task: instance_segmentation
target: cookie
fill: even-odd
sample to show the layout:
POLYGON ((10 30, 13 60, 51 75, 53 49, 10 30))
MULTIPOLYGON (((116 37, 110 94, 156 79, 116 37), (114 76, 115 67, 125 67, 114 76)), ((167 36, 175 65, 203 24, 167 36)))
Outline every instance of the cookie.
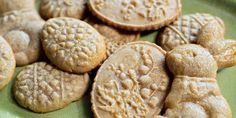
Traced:
POLYGON ((42 33, 42 37, 41 39, 43 47, 47 56, 51 61, 51 62, 57 66, 61 69, 68 72, 81 73, 88 72, 95 68, 96 67, 102 62, 106 55, 106 48, 105 43, 102 36, 91 26, 88 24, 82 21, 76 19, 70 18, 61 17, 59 18, 54 18, 47 21, 44 26, 41 35, 42 33))
POLYGON ((100 118, 128 118, 139 117, 152 118, 160 114, 169 86, 170 80, 168 76, 167 70, 165 66, 165 54, 167 53, 153 43, 137 41, 139 42, 133 42, 121 47, 104 62, 98 71, 93 86, 91 94, 92 109, 94 113, 95 117, 100 118))
POLYGON ((79 75, 67 73, 57 69, 49 64, 45 62, 39 62, 32 64, 25 67, 17 76, 17 78, 14 86, 14 90, 13 92, 16 100, 21 106, 29 109, 35 112, 48 112, 63 108, 72 102, 77 100, 83 96, 83 95, 87 89, 89 84, 89 78, 88 74, 83 74, 79 75))
POLYGON ((161 46, 164 50, 169 51, 176 47, 180 45, 188 44, 197 42, 197 37, 199 33, 199 32, 204 25, 210 21, 217 21, 218 25, 219 23, 224 29, 224 22, 219 18, 215 16, 209 15, 211 14, 207 14, 201 13, 203 14, 197 13, 196 14, 192 14, 186 15, 180 17, 175 21, 163 29, 163 31, 161 32, 157 38, 157 44, 161 46))
POLYGON ((93 15, 94 15, 101 20, 106 23, 112 26, 123 29, 128 30, 136 31, 151 30, 155 30, 170 23, 176 19, 179 15, 181 11, 181 5, 180 0, 128 0, 130 1, 124 0, 88 0, 88 6, 93 15))
POLYGON ((13 52, 10 46, 5 40, 4 38, 0 36, 0 90, 4 88, 12 79, 13 73, 14 75, 15 65, 15 60, 13 52))
POLYGON ((107 25, 102 23, 97 19, 95 17, 89 16, 89 17, 85 19, 85 21, 94 27, 99 33, 105 37, 104 39, 106 44, 106 52, 107 56, 109 56, 113 53, 119 48, 124 45, 130 42, 138 41, 140 37, 140 33, 138 32, 132 32, 119 30, 107 25))
POLYGON ((35 0, 20 0, 20 3, 19 0, 0 0, 0 14, 4 14, 4 13, 16 10, 16 11, 24 9, 33 10, 35 9, 34 3, 35 5, 35 0))
POLYGON ((186 44, 188 45, 179 46, 175 48, 171 51, 167 53, 166 62, 170 70, 174 75, 172 86, 170 92, 167 97, 165 103, 166 110, 164 116, 171 118, 175 117, 190 118, 231 118, 232 114, 229 106, 227 102, 221 93, 218 85, 216 79, 217 69, 217 64, 213 57, 207 50, 202 47, 198 45, 190 44, 186 44))
POLYGON ((43 18, 46 19, 57 17, 70 17, 74 18, 81 19, 84 17, 87 10, 87 5, 86 7, 87 0, 42 0, 40 8, 40 13, 43 18))
POLYGON ((35 62, 40 57, 41 45, 40 38, 39 36, 41 31, 44 24, 44 22, 39 16, 36 11, 26 10, 20 10, 18 11, 12 11, 5 14, 0 19, 0 24, 1 26, 0 31, 0 35, 1 35, 5 38, 12 48, 15 56, 17 66, 22 66, 35 62))
POLYGON ((230 67, 236 65, 236 41, 234 40, 225 40, 224 37, 224 30, 220 25, 213 21, 206 24, 201 30, 199 34, 197 43, 206 48, 207 48, 217 62, 218 68, 222 69, 223 68, 230 67))

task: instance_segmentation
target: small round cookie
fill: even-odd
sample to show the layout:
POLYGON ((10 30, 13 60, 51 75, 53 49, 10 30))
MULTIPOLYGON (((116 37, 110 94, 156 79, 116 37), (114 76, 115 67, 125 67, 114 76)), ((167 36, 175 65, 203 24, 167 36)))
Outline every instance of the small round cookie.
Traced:
POLYGON ((42 37, 41 39, 43 47, 47 56, 51 61, 51 62, 57 66, 61 69, 65 71, 77 73, 82 73, 91 71, 93 69, 99 65, 104 59, 106 55, 106 48, 105 43, 102 36, 91 26, 88 24, 82 21, 76 19, 63 17, 58 17, 60 18, 54 18, 47 21, 44 26, 41 35, 42 33, 42 37))
POLYGON ((35 4, 35 0, 19 0, 21 1, 17 0, 0 0, 0 14, 5 14, 3 13, 9 12, 14 10, 18 10, 16 11, 24 9, 33 10, 35 9, 35 5, 33 4, 35 4))
POLYGON ((70 17, 74 18, 81 19, 83 18, 86 12, 87 6, 86 7, 87 0, 42 0, 40 8, 40 13, 43 18, 46 19, 57 17, 70 17))
POLYGON ((13 11, 9 12, 3 16, 0 20, 0 24, 1 26, 0 31, 0 35, 2 35, 10 45, 12 48, 15 55, 16 63, 17 66, 22 66, 35 62, 40 56, 41 46, 40 37, 40 33, 44 24, 44 22, 35 11, 27 10, 20 10, 18 11, 13 11))
POLYGON ((82 75, 79 75, 67 73, 57 69, 49 64, 45 62, 38 62, 33 64, 32 64, 25 67, 17 76, 17 78, 14 87, 14 91, 13 91, 16 101, 22 106, 31 110, 35 112, 48 112, 63 108, 72 102, 77 100, 83 96, 87 89, 89 84, 89 77, 87 73, 82 75))
POLYGON ((106 44, 106 52, 107 56, 109 56, 113 53, 119 48, 124 45, 130 42, 138 41, 140 37, 140 33, 138 32, 132 32, 119 30, 112 27, 104 24, 102 23, 97 19, 95 17, 89 16, 89 17, 85 19, 85 21, 94 27, 99 33, 105 37, 104 39, 106 44))
POLYGON ((159 115, 163 106, 164 101, 168 91, 170 79, 169 78, 167 69, 165 65, 165 56, 166 52, 156 45, 152 43, 139 41, 130 43, 120 48, 105 61, 100 68, 97 73, 93 86, 91 95, 92 109, 96 118, 133 118, 135 117, 152 118, 159 115))
POLYGON ((160 28, 170 23, 176 19, 180 14, 181 10, 181 5, 180 0, 127 0, 88 0, 88 6, 91 12, 101 20, 108 24, 118 28, 123 28, 121 29, 136 31, 151 30, 155 30, 160 28))
POLYGON ((0 36, 0 90, 6 86, 12 79, 12 77, 14 73, 15 67, 16 65, 14 55, 12 50, 10 46, 5 40, 4 38, 0 36))
POLYGON ((201 13, 203 14, 197 13, 195 14, 185 15, 179 18, 171 24, 166 27, 165 28, 159 35, 157 38, 157 44, 161 46, 164 50, 169 51, 176 47, 180 45, 192 43, 196 43, 197 41, 197 37, 200 31, 204 25, 210 21, 217 21, 222 27, 224 30, 224 22, 219 17, 213 16, 209 14, 201 13))

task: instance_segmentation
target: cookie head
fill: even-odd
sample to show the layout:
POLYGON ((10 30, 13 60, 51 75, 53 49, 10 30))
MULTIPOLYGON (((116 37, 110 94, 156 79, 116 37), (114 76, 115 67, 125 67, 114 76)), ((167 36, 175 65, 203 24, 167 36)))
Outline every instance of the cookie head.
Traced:
POLYGON ((217 64, 213 57, 207 50, 200 46, 192 44, 188 44, 186 45, 180 46, 167 53, 167 57, 166 58, 167 64, 170 70, 175 76, 179 75, 183 76, 198 77, 216 77, 217 65, 217 64))

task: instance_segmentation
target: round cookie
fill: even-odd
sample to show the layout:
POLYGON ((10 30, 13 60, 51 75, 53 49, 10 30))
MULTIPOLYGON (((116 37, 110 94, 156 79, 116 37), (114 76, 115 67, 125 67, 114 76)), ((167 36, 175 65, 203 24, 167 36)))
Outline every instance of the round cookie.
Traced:
POLYGON ((83 96, 87 89, 89 84, 89 77, 87 73, 82 75, 79 75, 67 73, 57 69, 49 64, 45 62, 38 62, 33 64, 32 64, 25 67, 17 76, 17 78, 14 87, 14 92, 13 92, 16 100, 20 105, 31 110, 35 112, 48 112, 56 110, 62 108, 66 106, 70 103, 77 100, 83 96))
POLYGON ((91 26, 84 22, 76 19, 70 18, 65 18, 62 17, 58 18, 54 18, 47 21, 44 26, 42 32, 42 37, 41 39, 43 47, 47 56, 51 61, 51 62, 57 66, 61 69, 69 72, 80 73, 88 72, 95 68, 96 67, 102 62, 106 55, 106 48, 105 43, 102 36, 91 26))
POLYGON ((97 73, 93 86, 91 95, 92 109, 96 118, 112 118, 110 117, 119 118, 128 118, 139 117, 152 118, 159 115, 163 106, 164 101, 168 91, 170 79, 169 79, 167 70, 165 64, 165 51, 159 47, 152 43, 139 41, 130 43, 120 48, 105 61, 100 68, 97 73))
POLYGON ((16 62, 17 66, 21 66, 29 64, 34 62, 40 57, 41 45, 40 38, 39 36, 41 31, 44 24, 44 22, 35 11, 27 10, 20 10, 18 11, 13 11, 9 12, 3 16, 0 20, 0 24, 1 26, 0 31, 0 35, 2 35, 7 41, 11 46, 15 55, 16 62))
POLYGON ((101 20, 106 23, 115 27, 120 28, 127 30, 137 31, 150 30, 155 30, 160 28, 170 23, 176 19, 179 15, 181 11, 181 5, 180 0, 127 0, 88 0, 88 6, 91 12, 101 20))
POLYGON ((10 46, 5 40, 4 38, 0 36, 0 90, 6 86, 12 79, 13 73, 14 75, 15 65, 16 65, 14 55, 12 50, 10 46))
POLYGON ((164 28, 164 29, 159 35, 157 38, 157 44, 161 46, 164 50, 169 51, 176 47, 180 45, 192 43, 196 43, 197 41, 197 37, 200 31, 204 25, 210 21, 217 21, 222 27, 224 31, 224 24, 223 20, 215 16, 213 16, 209 14, 201 13, 203 14, 197 13, 195 14, 185 15, 179 18, 171 24, 164 28))
POLYGON ((0 0, 0 6, 1 4, 0 10, 0 14, 5 14, 3 13, 9 12, 15 10, 17 11, 20 10, 24 9, 33 10, 35 9, 34 2, 35 4, 35 0, 20 0, 20 3, 19 0, 0 0))
POLYGON ((132 32, 119 30, 112 27, 104 24, 99 21, 99 20, 94 17, 91 16, 85 19, 86 23, 87 22, 95 28, 99 33, 105 37, 104 39, 106 44, 106 52, 107 56, 109 56, 113 53, 119 48, 124 45, 130 42, 138 41, 140 37, 140 33, 138 32, 132 32))
POLYGON ((87 6, 86 7, 87 0, 42 0, 40 8, 40 13, 43 18, 46 19, 57 17, 71 17, 79 19, 82 19, 84 16, 86 12, 87 6))

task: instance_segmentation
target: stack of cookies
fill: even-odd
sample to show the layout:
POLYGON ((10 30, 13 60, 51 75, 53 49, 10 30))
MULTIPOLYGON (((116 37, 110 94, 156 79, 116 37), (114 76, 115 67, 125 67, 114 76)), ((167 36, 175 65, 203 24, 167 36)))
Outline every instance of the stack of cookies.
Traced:
POLYGON ((203 13, 199 13, 181 16, 181 0, 41 0, 40 15, 36 11, 34 5, 35 0, 23 0, 19 3, 14 0, 0 0, 0 4, 5 6, 0 8, 0 22, 1 26, 0 31, 0 46, 2 50, 0 52, 0 90, 10 82, 16 66, 24 66, 17 76, 14 84, 13 91, 14 96, 18 104, 35 112, 48 112, 60 109, 75 101, 79 100, 86 92, 90 87, 90 83, 93 83, 91 94, 92 110, 96 118, 160 118, 164 117, 173 118, 179 117, 188 118, 231 118, 232 114, 229 105, 221 93, 216 80, 217 70, 236 65, 236 40, 224 40, 224 22, 218 17, 203 13), (139 39, 142 31, 155 30, 161 31, 157 37, 156 44, 139 39), (97 75, 94 79, 89 75, 97 75))

